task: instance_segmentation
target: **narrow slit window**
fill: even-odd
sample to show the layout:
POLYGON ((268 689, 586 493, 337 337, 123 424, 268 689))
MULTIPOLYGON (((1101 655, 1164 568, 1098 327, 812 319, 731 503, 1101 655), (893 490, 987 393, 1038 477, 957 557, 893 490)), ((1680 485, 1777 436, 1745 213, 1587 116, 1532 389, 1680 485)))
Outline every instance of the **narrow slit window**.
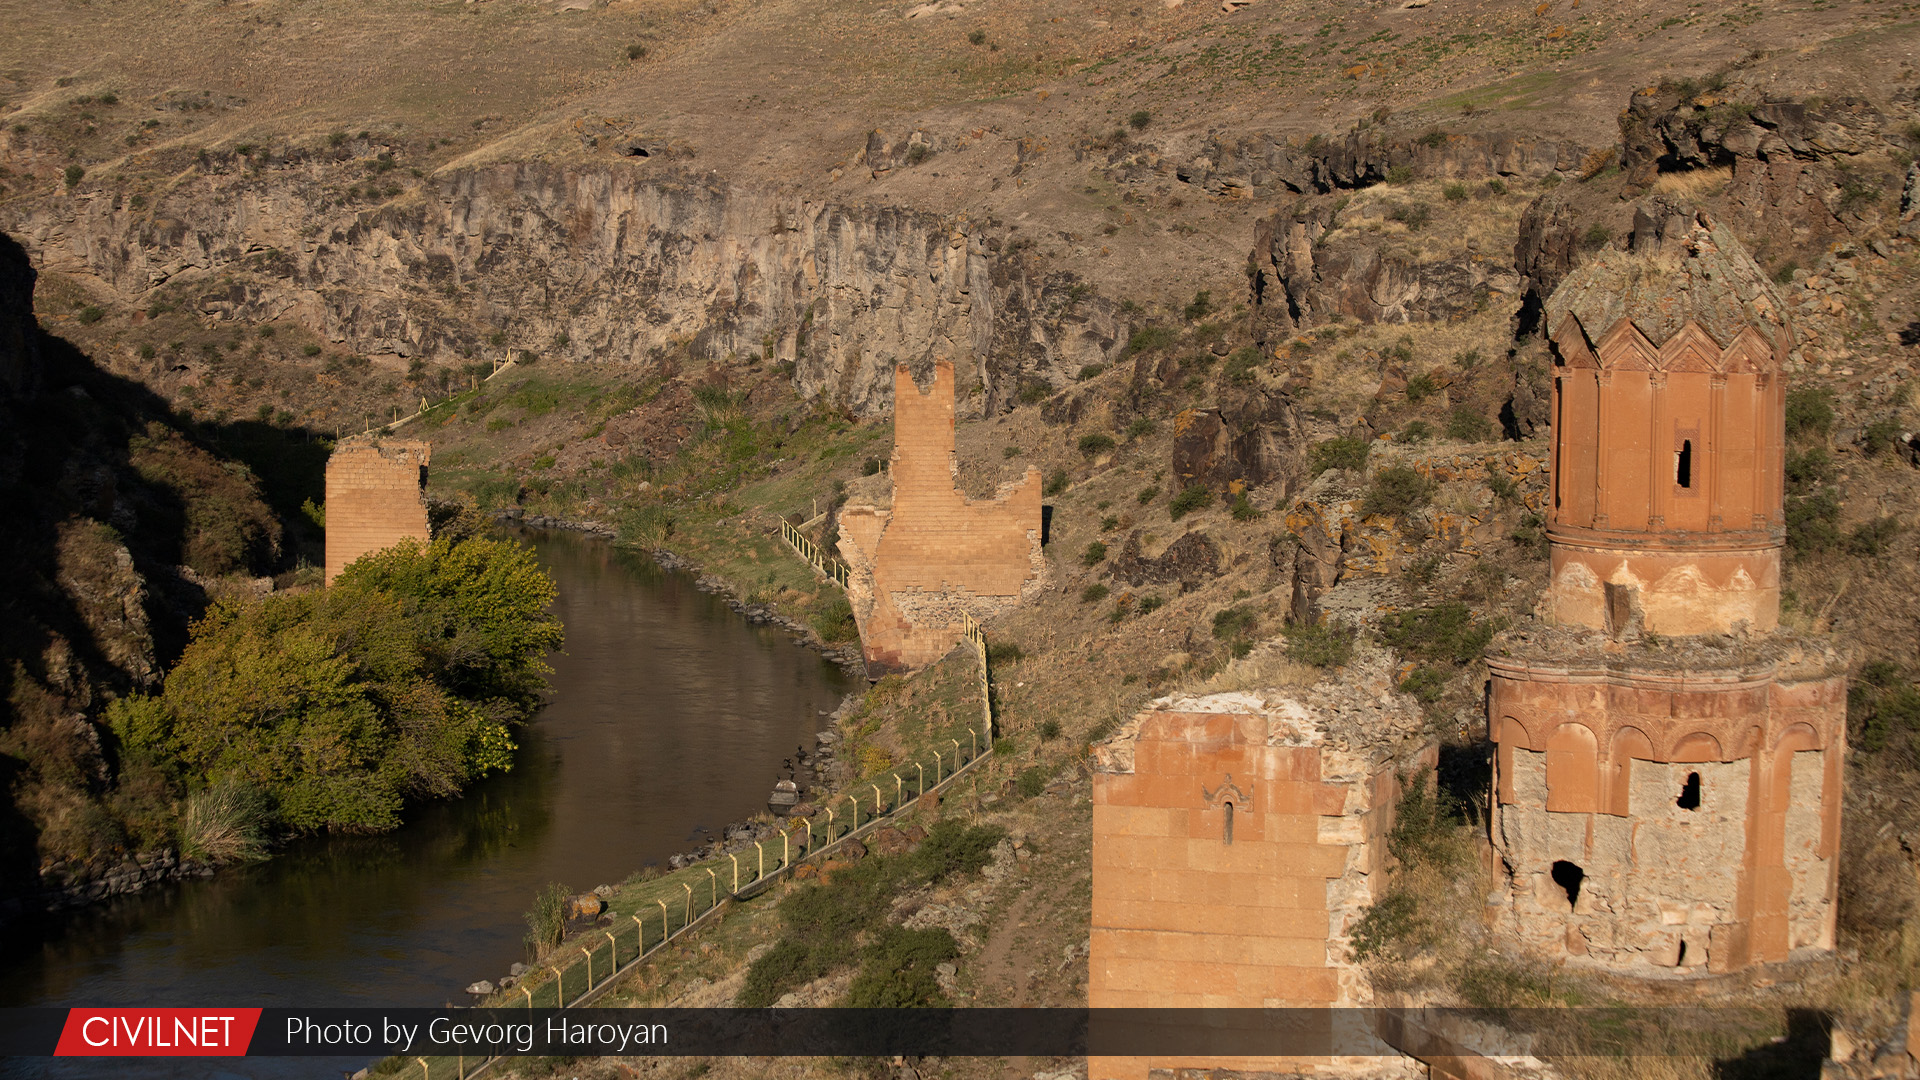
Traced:
POLYGON ((1701 803, 1701 794, 1702 790, 1700 774, 1696 772, 1690 772, 1675 803, 1679 808, 1690 811, 1699 809, 1701 803))
POLYGON ((1687 958, 1687 942, 1683 939, 1679 941, 1676 958, 1675 962, 1676 966, 1686 966, 1687 958))
POLYGON ((1688 489, 1692 488, 1693 458, 1692 444, 1689 438, 1683 441, 1681 447, 1676 453, 1676 481, 1679 488, 1688 489))
POLYGON ((1223 840, 1226 845, 1231 845, 1233 841, 1234 819, 1234 805, 1228 801, 1224 806, 1224 825, 1223 840))

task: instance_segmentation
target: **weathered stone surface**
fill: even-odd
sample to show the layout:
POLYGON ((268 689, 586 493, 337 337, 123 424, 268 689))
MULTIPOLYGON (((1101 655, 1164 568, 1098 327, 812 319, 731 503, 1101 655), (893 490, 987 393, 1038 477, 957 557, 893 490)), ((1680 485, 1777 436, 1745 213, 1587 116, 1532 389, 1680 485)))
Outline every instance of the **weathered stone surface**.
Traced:
POLYGON ((843 507, 839 520, 839 552, 852 570, 847 585, 870 677, 917 668, 940 658, 960 640, 966 616, 980 621, 1016 603, 1042 584, 1046 563, 1040 552, 1041 480, 1037 467, 989 501, 968 499, 955 488, 954 367, 943 360, 934 365, 933 387, 922 395, 905 364, 896 369, 895 447, 886 479, 892 483, 891 500, 871 499, 843 507))
POLYGON ((1784 398, 1777 383, 1793 339, 1771 284, 1732 234, 1709 218, 1656 202, 1638 208, 1630 250, 1603 252, 1568 275, 1546 304, 1545 315, 1555 351, 1556 493, 1548 524, 1554 537, 1552 601, 1556 620, 1598 629, 1612 625, 1610 603, 1643 622, 1645 631, 1665 635, 1770 630, 1777 622, 1783 516, 1781 499, 1784 398))
POLYGON ((1242 489, 1267 485, 1286 477, 1292 456, 1286 435, 1293 429, 1291 406, 1283 402, 1272 402, 1263 395, 1256 400, 1244 399, 1240 408, 1186 409, 1174 418, 1175 435, 1172 451, 1172 471, 1184 485, 1202 484, 1218 492, 1227 492, 1237 483, 1242 489))
POLYGON ((1423 536, 1455 537, 1459 551, 1471 555, 1485 550, 1488 543, 1508 544, 1507 532, 1488 528, 1495 517, 1487 484, 1495 476, 1512 485, 1523 507, 1536 511, 1544 508, 1546 463, 1530 451, 1490 445, 1478 449, 1452 452, 1376 452, 1373 465, 1404 464, 1437 485, 1460 483, 1486 501, 1464 513, 1430 506, 1418 515, 1415 529, 1393 519, 1364 513, 1364 502, 1354 478, 1337 469, 1322 474, 1294 497, 1284 512, 1285 531, 1269 547, 1269 558, 1274 567, 1293 567, 1293 593, 1289 614, 1295 621, 1316 622, 1322 617, 1320 598, 1337 584, 1358 578, 1383 578, 1406 568, 1419 554, 1423 536))
POLYGON ((0 392, 12 395, 25 395, 36 391, 40 381, 39 332, 33 318, 33 293, 37 275, 25 252, 11 236, 0 232, 0 392))
MULTIPOLYGON (((1362 187, 1384 181, 1393 167, 1404 166, 1428 176, 1541 176, 1579 161, 1581 148, 1571 142, 1508 134, 1453 134, 1437 140, 1412 131, 1393 132, 1371 126, 1354 128, 1345 137, 1298 142, 1270 135, 1212 136, 1201 147, 1198 154, 1172 169, 1177 179, 1223 197, 1244 197, 1267 191, 1318 193, 1362 187)), ((1122 142, 1109 154, 1110 169, 1122 169, 1143 156, 1141 146, 1122 142)))
POLYGON ((1662 346, 1690 322, 1704 328, 1722 348, 1731 346, 1745 329, 1761 335, 1771 351, 1783 358, 1792 341, 1785 308, 1771 281, 1728 228, 1704 213, 1654 199, 1637 207, 1627 250, 1603 249, 1560 283, 1545 305, 1545 330, 1556 337, 1566 317, 1576 318, 1592 345, 1624 318, 1656 346, 1662 346))
MULTIPOLYGON (((1333 1007, 1372 1004, 1372 990, 1362 969, 1350 959, 1348 934, 1385 874, 1387 836, 1400 791, 1398 777, 1433 766, 1436 748, 1422 736, 1418 706, 1394 690, 1391 658, 1371 649, 1339 677, 1305 690, 1233 693, 1157 701, 1095 750, 1093 888, 1088 1000, 1091 1007, 1333 1007)), ((1215 1058, 1200 1062, 1157 1059, 1103 1060, 1101 1076, 1147 1078, 1153 1069, 1196 1067, 1281 1071, 1305 1061, 1215 1058)), ((1374 1075, 1399 1075, 1392 1053, 1381 1045, 1374 1075)), ((1370 1033, 1358 1028, 1342 1037, 1370 1041, 1370 1033)))
POLYGON ((1332 207, 1322 205, 1305 210, 1280 212, 1256 223, 1254 250, 1251 254, 1254 340, 1264 344, 1278 341, 1297 331, 1343 319, 1367 323, 1403 324, 1445 321, 1485 308, 1502 296, 1517 301, 1522 281, 1507 261, 1469 252, 1435 258, 1416 258, 1391 239, 1361 231, 1337 230, 1332 207))
POLYGON ((900 830, 892 828, 882 828, 869 835, 865 841, 866 850, 871 854, 892 856, 901 854, 913 849, 915 843, 900 830))
MULTIPOLYGON (((1670 88, 1635 93, 1620 120, 1621 156, 1629 192, 1644 192, 1660 174, 1715 168, 1731 169, 1720 203, 1725 217, 1743 235, 1803 252, 1843 238, 1866 237, 1907 227, 1906 202, 1899 221, 1882 222, 1882 199, 1857 197, 1862 185, 1895 184, 1878 155, 1884 118, 1865 102, 1842 98, 1817 107, 1797 102, 1772 102, 1741 109, 1717 92, 1684 96, 1670 88)), ((1639 224, 1625 220, 1616 185, 1563 185, 1538 197, 1523 216, 1513 264, 1526 282, 1519 331, 1534 332, 1539 307, 1580 260, 1599 246, 1586 239, 1595 226, 1613 236, 1642 233, 1639 224)))
POLYGON ((329 458, 326 471, 326 581, 331 582, 348 564, 366 554, 388 548, 410 537, 424 544, 431 540, 424 492, 431 449, 426 442, 359 438, 341 442, 329 458))
POLYGON ((287 161, 262 174, 218 173, 197 176, 146 214, 107 198, 22 208, 8 225, 48 270, 91 273, 136 306, 157 286, 190 293, 201 315, 222 320, 293 320, 356 351, 456 364, 500 351, 486 340, 495 326, 509 335, 509 349, 534 349, 558 361, 648 363, 682 345, 701 357, 756 354, 794 363, 794 387, 805 399, 830 401, 862 415, 884 415, 891 403, 893 363, 927 364, 935 354, 963 358, 966 409, 973 414, 1009 409, 1024 382, 1066 386, 1083 364, 1106 362, 1126 337, 1117 306, 1003 242, 1000 230, 899 208, 838 206, 719 183, 709 176, 637 173, 616 167, 570 168, 525 163, 449 172, 424 184, 417 199, 368 211, 337 204, 331 186, 303 182, 310 163, 287 161))
MULTIPOLYGON (((1554 351, 1553 498, 1547 503, 1551 625, 1523 626, 1502 635, 1489 657, 1488 721, 1496 750, 1493 838, 1509 880, 1501 904, 1504 930, 1539 956, 1647 976, 1730 971, 1833 949, 1846 723, 1845 661, 1827 641, 1778 632, 1785 365, 1792 337, 1771 284, 1729 230, 1703 215, 1652 201, 1637 207, 1625 250, 1606 249, 1565 276, 1542 310, 1554 351)), ((1669 131, 1665 145, 1683 160, 1700 149, 1669 131)))

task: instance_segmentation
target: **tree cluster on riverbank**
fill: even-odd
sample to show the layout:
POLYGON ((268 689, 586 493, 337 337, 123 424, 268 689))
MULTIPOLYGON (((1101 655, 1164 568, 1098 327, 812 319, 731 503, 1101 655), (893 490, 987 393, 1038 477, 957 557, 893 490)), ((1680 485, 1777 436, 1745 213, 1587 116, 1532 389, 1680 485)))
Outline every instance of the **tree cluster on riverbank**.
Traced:
POLYGON ((268 835, 326 830, 376 832, 395 828, 407 800, 453 796, 482 774, 511 767, 512 728, 531 714, 545 685, 545 654, 560 646, 562 629, 546 610, 555 588, 528 548, 513 541, 444 536, 428 545, 408 542, 353 563, 329 588, 218 602, 193 628, 191 642, 157 694, 123 697, 106 712, 124 771, 185 797, 179 842, 187 852, 216 859, 251 855, 268 835))

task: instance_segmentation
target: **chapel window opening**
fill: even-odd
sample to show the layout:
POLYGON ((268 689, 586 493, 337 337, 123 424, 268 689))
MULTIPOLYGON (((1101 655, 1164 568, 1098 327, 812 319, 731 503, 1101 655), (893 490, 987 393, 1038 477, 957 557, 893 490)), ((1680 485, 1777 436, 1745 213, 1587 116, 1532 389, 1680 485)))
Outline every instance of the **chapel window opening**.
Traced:
POLYGON ((1699 772, 1690 772, 1687 777, 1675 804, 1681 809, 1690 811, 1697 810, 1701 804, 1702 785, 1699 772))
POLYGON ((1565 860, 1560 860, 1553 863, 1551 869, 1551 879, 1565 892, 1570 911, 1575 908, 1585 874, 1583 869, 1576 864, 1565 860))

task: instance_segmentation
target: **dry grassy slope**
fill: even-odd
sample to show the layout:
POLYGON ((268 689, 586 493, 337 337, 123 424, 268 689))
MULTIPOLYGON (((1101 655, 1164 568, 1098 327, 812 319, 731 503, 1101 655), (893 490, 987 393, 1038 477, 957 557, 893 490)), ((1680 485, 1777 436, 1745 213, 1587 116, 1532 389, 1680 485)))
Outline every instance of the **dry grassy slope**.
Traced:
MULTIPOLYGON (((152 150, 268 140, 312 144, 334 130, 380 129, 435 142, 434 169, 529 157, 610 161, 612 137, 587 147, 581 130, 668 145, 671 162, 820 199, 905 205, 1017 224, 1041 255, 1117 296, 1141 298, 1164 320, 1199 288, 1237 302, 1252 221, 1289 199, 1211 200, 1162 176, 1131 204, 1070 143, 1150 113, 1137 139, 1165 162, 1191 158, 1212 131, 1334 135, 1385 105, 1401 130, 1537 134, 1607 145, 1627 94, 1664 76, 1737 65, 1742 82, 1785 96, 1890 98, 1914 83, 1912 5, 1857 3, 1694 10, 1668 3, 1436 3, 1424 8, 1264 0, 1230 17, 1194 0, 1181 7, 975 6, 959 15, 905 19, 906 3, 614 5, 557 13, 544 4, 305 4, 267 0, 247 6, 14 5, 0 55, 9 144, 9 197, 42 198, 69 159, 107 177, 153 167, 152 150), (935 152, 877 177, 860 160, 870 129, 898 138, 922 129, 935 152), (119 105, 77 104, 112 89, 119 105), (646 59, 628 62, 626 44, 646 43, 646 59), (154 109, 200 96, 209 107, 154 109)), ((1181 326, 1182 337, 1151 365, 1155 393, 1143 404, 1131 363, 1085 383, 1086 407, 1068 424, 1036 404, 960 430, 963 485, 982 492, 1031 463, 1068 472, 1071 485, 1056 501, 1055 590, 990 631, 1027 654, 1000 667, 1003 717, 1015 746, 995 779, 1069 767, 1098 727, 1170 687, 1303 677, 1267 644, 1233 668, 1211 618, 1235 604, 1255 611, 1260 641, 1271 636, 1287 600, 1285 571, 1270 554, 1289 542, 1279 489, 1255 490, 1256 519, 1236 521, 1221 504, 1175 522, 1169 512, 1171 437, 1181 408, 1221 404, 1232 394, 1201 328, 1181 326), (1194 587, 1120 587, 1078 559, 1088 543, 1143 529, 1149 556, 1195 526, 1215 538, 1225 569, 1194 587), (1081 600, 1091 584, 1166 601, 1158 610, 1109 622, 1115 599, 1081 600), (1078 437, 1101 432, 1122 438, 1115 451, 1082 455, 1078 437), (1124 438, 1136 419, 1155 421, 1154 433, 1124 438)), ((436 428, 450 475, 531 485, 530 509, 567 514, 656 508, 681 519, 673 541, 750 590, 767 589, 804 611, 823 599, 804 577, 781 571, 766 529, 885 453, 884 426, 798 429, 790 446, 760 445, 753 472, 725 492, 670 474, 642 496, 608 430, 669 457, 687 436, 685 386, 628 408, 607 387, 543 412, 511 404, 436 428)), ((1852 260, 1862 281, 1839 294, 1795 284, 1787 297, 1824 341, 1799 378, 1839 389, 1842 433, 1884 416, 1912 423, 1903 329, 1920 289, 1909 249, 1852 260)), ((1387 368, 1404 332, 1416 374, 1477 348, 1490 363, 1466 379, 1487 390, 1507 379, 1504 312, 1460 324, 1342 330, 1290 357, 1310 442, 1364 421, 1397 434, 1412 417, 1387 368)), ((1478 522, 1479 558, 1436 539, 1396 557, 1376 593, 1390 607, 1455 598, 1516 616, 1532 602, 1541 572, 1531 547, 1506 540, 1521 512, 1472 487, 1447 491, 1447 511, 1478 522)), ((1920 628, 1904 599, 1920 587, 1920 547, 1911 528, 1874 557, 1832 553, 1795 562, 1791 572, 1801 614, 1898 657, 1920 652, 1920 628)), ((1920 513, 1913 471, 1895 455, 1869 459, 1839 438, 1843 524, 1920 513)), ((770 371, 727 372, 761 396, 748 410, 763 422, 803 415, 770 371)), ((1519 190, 1457 222, 1440 213, 1431 237, 1468 237, 1536 192, 1519 190)), ((1899 819, 1903 778, 1880 779, 1896 847, 1920 845, 1920 824, 1899 819)), ((1434 195, 1423 188, 1365 193, 1351 208, 1362 232, 1364 203, 1434 195)), ((1243 345, 1243 311, 1229 308, 1213 341, 1243 345)), ((1686 195, 1712 199, 1712 177, 1695 177, 1686 195)), ((1086 901, 1075 892, 1058 909, 1078 919, 1086 901)), ((1072 987, 1056 987, 1033 1004, 1072 1000, 1072 987)))
POLYGON ((409 141, 436 140, 431 167, 526 159, 607 159, 617 138, 587 147, 581 133, 638 137, 675 147, 675 162, 827 200, 900 204, 1027 225, 1059 262, 1119 295, 1164 296, 1235 284, 1254 206, 1198 199, 1129 212, 1069 149, 1076 137, 1109 133, 1141 109, 1153 118, 1140 137, 1169 161, 1192 158, 1210 131, 1335 134, 1384 106, 1405 122, 1605 141, 1627 92, 1659 79, 1748 61, 1784 91, 1835 93, 1886 88, 1909 72, 1910 34, 1889 32, 1911 7, 1859 1, 1780 10, 1752 5, 1697 11, 1665 1, 1396 5, 1264 0, 1229 16, 1200 0, 1180 5, 985 4, 909 19, 916 5, 868 0, 740 2, 616 2, 586 11, 557 11, 551 2, 442 3, 268 0, 160 6, 114 1, 9 6, 0 64, 0 118, 14 129, 7 158, 33 181, 8 185, 14 195, 51 190, 69 161, 97 173, 151 170, 172 150, 290 142, 311 145, 330 132, 371 130, 409 141), (859 160, 871 129, 899 136, 922 129, 937 153, 876 180, 859 160), (1021 140, 1039 155, 1011 176, 1021 140))

